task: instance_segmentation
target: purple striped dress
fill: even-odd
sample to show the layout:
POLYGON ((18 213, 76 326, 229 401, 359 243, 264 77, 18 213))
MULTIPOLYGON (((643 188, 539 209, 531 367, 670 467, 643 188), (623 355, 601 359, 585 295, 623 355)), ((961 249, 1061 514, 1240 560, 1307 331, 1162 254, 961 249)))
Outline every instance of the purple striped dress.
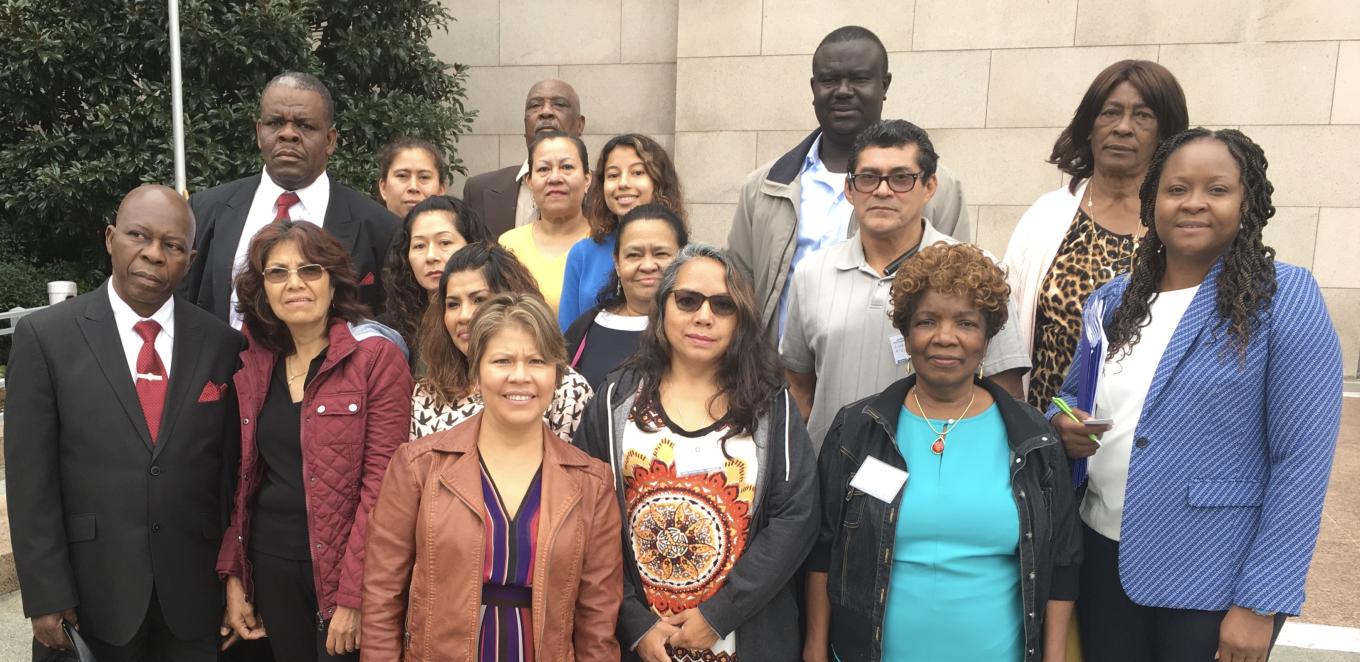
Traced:
POLYGON ((486 515, 484 522, 484 578, 478 650, 480 662, 531 662, 535 659, 533 647, 533 630, 531 616, 531 592, 541 497, 541 468, 535 475, 515 516, 511 518, 484 463, 481 467, 481 479, 486 515))

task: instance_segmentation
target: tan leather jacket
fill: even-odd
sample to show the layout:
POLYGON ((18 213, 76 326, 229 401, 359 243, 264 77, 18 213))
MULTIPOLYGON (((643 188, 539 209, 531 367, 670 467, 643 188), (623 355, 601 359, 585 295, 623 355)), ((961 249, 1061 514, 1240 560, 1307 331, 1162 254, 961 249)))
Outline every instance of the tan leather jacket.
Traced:
MULTIPOLYGON (((456 427, 406 444, 394 455, 369 523, 364 575, 361 660, 368 661, 421 660, 476 660, 478 622, 483 574, 483 500, 476 443, 482 418, 480 413, 456 427)), ((619 660, 620 650, 614 633, 622 597, 621 521, 611 473, 605 465, 555 437, 545 424, 543 430, 542 497, 532 592, 532 625, 535 659, 562 661, 619 660)))

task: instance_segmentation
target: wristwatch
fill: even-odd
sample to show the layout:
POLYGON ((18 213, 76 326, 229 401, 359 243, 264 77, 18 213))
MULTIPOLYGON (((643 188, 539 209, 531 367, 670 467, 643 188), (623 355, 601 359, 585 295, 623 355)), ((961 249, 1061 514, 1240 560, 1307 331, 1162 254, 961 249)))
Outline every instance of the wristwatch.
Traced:
POLYGON ((1267 611, 1254 608, 1250 611, 1257 616, 1264 617, 1273 617, 1279 612, 1273 611, 1267 611))

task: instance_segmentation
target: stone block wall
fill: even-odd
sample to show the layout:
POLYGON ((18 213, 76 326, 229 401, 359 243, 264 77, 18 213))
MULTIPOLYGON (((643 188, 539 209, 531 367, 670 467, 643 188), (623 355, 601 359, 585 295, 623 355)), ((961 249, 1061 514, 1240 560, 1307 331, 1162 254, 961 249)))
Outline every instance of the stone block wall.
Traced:
POLYGON ((973 220, 976 242, 997 254, 1003 251, 1018 217, 1035 198, 1063 183, 1057 170, 1043 162, 1093 76, 1112 61, 1131 57, 1157 60, 1175 73, 1187 93, 1192 125, 1240 128, 1267 149, 1279 212, 1266 233, 1282 259, 1314 270, 1342 337, 1347 376, 1354 376, 1360 363, 1360 270, 1347 264, 1360 250, 1360 13, 1354 0, 811 0, 445 0, 459 20, 449 35, 437 35, 432 42, 444 58, 473 65, 469 104, 481 114, 459 148, 472 173, 523 161, 521 111, 524 94, 533 81, 552 74, 572 82, 581 94, 591 150, 615 133, 630 130, 653 134, 672 150, 683 179, 697 238, 722 244, 742 179, 751 169, 780 155, 815 126, 809 84, 811 54, 824 34, 841 25, 857 23, 876 31, 890 51, 891 84, 884 117, 905 117, 930 130, 943 159, 961 178, 973 220))

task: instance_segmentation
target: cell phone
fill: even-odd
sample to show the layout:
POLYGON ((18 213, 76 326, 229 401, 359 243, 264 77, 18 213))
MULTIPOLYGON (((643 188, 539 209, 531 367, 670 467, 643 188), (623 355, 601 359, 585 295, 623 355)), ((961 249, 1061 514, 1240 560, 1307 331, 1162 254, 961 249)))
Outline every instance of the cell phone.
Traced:
POLYGON ((1112 418, 1103 418, 1091 417, 1081 422, 1085 425, 1098 426, 1113 426, 1114 422, 1112 418))

